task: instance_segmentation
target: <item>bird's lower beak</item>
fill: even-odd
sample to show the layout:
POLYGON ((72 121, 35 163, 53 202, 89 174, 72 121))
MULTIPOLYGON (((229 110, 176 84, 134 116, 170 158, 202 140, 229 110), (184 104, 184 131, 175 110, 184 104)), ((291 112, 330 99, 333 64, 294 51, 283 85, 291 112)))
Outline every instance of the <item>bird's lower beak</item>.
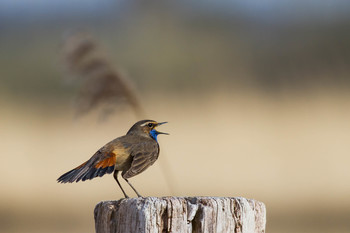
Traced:
POLYGON ((169 133, 166 133, 157 131, 157 134, 162 134, 169 135, 169 133))
MULTIPOLYGON (((157 131, 157 134, 161 134, 170 135, 167 133, 157 131)), ((159 126, 167 123, 169 122, 161 122, 156 125, 159 126)))

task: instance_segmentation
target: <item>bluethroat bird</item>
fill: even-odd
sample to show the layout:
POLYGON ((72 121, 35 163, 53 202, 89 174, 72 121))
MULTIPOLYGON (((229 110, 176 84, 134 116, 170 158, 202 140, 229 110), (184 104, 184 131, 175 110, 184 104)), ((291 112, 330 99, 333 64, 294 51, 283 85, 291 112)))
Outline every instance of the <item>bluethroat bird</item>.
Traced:
POLYGON ((160 148, 156 137, 160 134, 167 134, 156 130, 155 128, 168 122, 163 122, 159 123, 152 120, 141 120, 134 124, 129 130, 126 135, 117 138, 108 143, 101 148, 86 162, 59 177, 57 181, 63 183, 69 183, 81 181, 90 180, 96 177, 101 177, 106 174, 114 173, 114 177, 125 197, 128 198, 128 197, 118 180, 118 173, 122 171, 122 176, 139 197, 141 196, 128 180, 130 178, 141 173, 154 163, 158 159, 160 148))

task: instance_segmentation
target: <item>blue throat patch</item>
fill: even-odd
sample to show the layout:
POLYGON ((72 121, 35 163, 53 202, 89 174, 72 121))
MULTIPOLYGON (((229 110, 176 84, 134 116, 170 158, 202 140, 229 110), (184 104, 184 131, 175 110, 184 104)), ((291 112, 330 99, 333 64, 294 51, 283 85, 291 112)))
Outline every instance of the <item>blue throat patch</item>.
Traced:
POLYGON ((155 140, 157 141, 158 132, 154 129, 153 128, 150 132, 150 136, 155 140))

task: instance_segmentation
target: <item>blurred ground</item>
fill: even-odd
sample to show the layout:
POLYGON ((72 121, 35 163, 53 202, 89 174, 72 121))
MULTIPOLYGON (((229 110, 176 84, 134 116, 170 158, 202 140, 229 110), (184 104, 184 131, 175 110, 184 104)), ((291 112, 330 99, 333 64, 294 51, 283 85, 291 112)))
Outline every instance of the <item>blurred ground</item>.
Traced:
POLYGON ((138 1, 108 1, 103 5, 93 3, 68 5, 62 0, 53 5, 33 1, 31 7, 23 8, 9 1, 0 2, 0 135, 1 161, 0 232, 16 233, 21 232, 94 232, 93 209, 100 200, 119 199, 122 195, 111 175, 78 184, 57 184, 56 179, 63 173, 82 163, 107 142, 124 134, 137 119, 129 109, 117 109, 106 119, 102 119, 97 111, 80 118, 75 118, 73 100, 80 85, 65 75, 60 58, 62 38, 72 28, 84 28, 94 36, 113 64, 128 75, 134 82, 150 119, 170 122, 161 129, 171 135, 160 137, 161 150, 160 159, 147 171, 131 180, 144 196, 242 196, 259 200, 267 204, 267 232, 332 232, 341 233, 350 231, 350 174, 349 170, 350 108, 350 61, 349 4, 341 1, 289 1, 256 4, 239 1, 235 3, 195 3, 187 4, 153 0, 149 5, 138 1))
MULTIPOLYGON (((143 101, 151 104, 149 108, 153 119, 170 121, 162 130, 172 135, 160 137, 162 152, 159 161, 145 173, 132 179, 133 183, 146 196, 164 196, 168 195, 187 196, 242 196, 262 201, 267 205, 268 215, 268 232, 309 232, 313 229, 319 232, 346 232, 349 228, 348 217, 350 213, 350 187, 346 184, 350 183, 348 145, 350 126, 349 94, 322 90, 307 94, 288 93, 272 96, 247 90, 230 93, 224 91, 201 96, 170 96, 160 99, 155 96, 150 96, 143 101), (170 163, 169 172, 173 177, 173 194, 166 183, 160 167, 170 163)), ((85 161, 101 146, 113 138, 125 133, 135 120, 125 113, 106 122, 98 123, 93 115, 80 120, 72 120, 70 106, 37 106, 9 105, 2 102, 2 114, 1 141, 2 155, 0 163, 4 165, 0 178, 2 186, 1 209, 2 228, 7 232, 36 231, 41 228, 46 232, 66 231, 71 232, 93 231, 93 209, 95 204, 102 200, 119 199, 122 195, 111 175, 83 183, 62 185, 55 182, 58 176, 85 161)))

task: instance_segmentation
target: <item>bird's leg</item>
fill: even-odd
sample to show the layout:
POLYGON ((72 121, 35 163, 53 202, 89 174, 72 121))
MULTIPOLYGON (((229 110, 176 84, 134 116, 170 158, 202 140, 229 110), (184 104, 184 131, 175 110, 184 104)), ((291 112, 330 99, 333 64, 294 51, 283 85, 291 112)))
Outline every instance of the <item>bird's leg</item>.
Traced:
POLYGON ((138 197, 142 197, 132 185, 128 180, 124 178, 125 180, 135 192, 138 196, 138 197))
POLYGON ((124 190, 118 180, 118 170, 115 170, 113 175, 115 179, 123 193, 125 197, 125 198, 129 198, 125 191, 124 190))

